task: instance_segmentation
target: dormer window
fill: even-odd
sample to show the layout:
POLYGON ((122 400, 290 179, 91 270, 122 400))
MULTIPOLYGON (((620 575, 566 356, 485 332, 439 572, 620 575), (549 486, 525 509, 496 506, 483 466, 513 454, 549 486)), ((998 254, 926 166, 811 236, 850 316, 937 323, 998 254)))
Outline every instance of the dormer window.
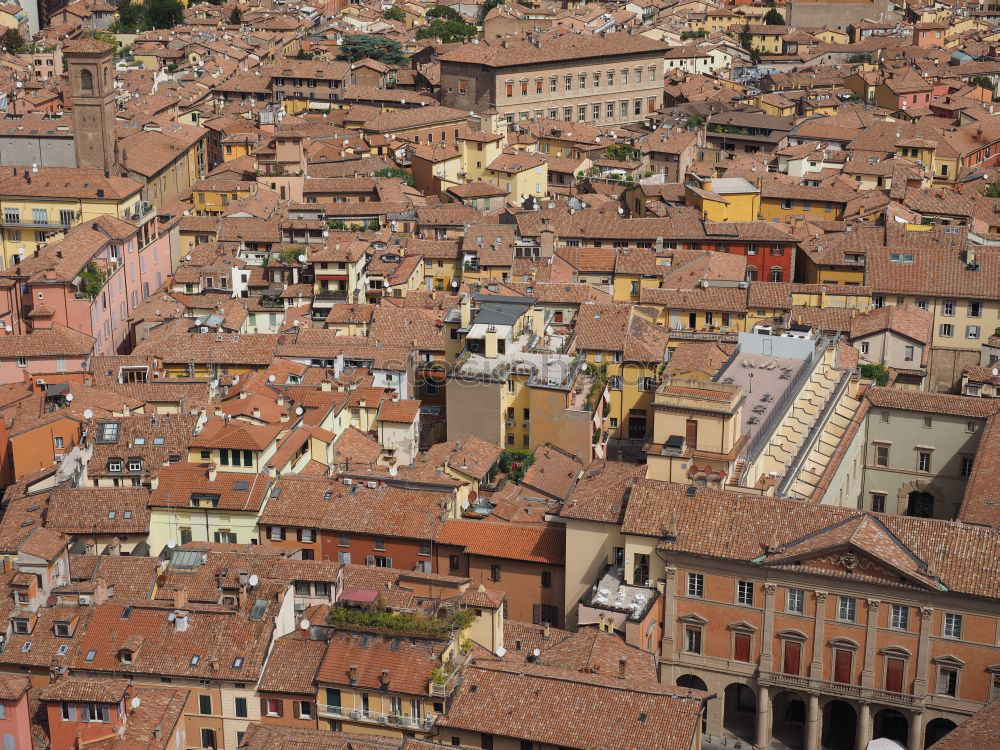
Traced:
POLYGON ((98 432, 98 442, 109 443, 115 443, 118 441, 120 432, 120 425, 116 422, 107 422, 100 425, 98 432))
POLYGON ((59 637, 69 637, 71 633, 70 630, 70 624, 67 622, 55 622, 53 630, 55 635, 59 637))
POLYGON ((14 618, 12 621, 12 626, 14 634, 26 634, 30 633, 28 618, 14 618))
POLYGON ((128 467, 129 473, 137 473, 141 471, 142 467, 142 463, 140 459, 129 459, 128 467))
POLYGON ((133 660, 133 654, 131 650, 123 649, 120 653, 120 659, 121 663, 126 664, 132 664, 133 660))
POLYGON ((108 471, 112 473, 121 473, 123 466, 122 459, 110 459, 108 463, 108 471))

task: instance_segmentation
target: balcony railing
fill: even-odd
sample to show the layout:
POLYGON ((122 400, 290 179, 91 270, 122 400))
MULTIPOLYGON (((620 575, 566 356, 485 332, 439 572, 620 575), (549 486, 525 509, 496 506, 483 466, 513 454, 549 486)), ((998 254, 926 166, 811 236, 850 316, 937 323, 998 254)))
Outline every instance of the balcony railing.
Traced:
POLYGON ((907 707, 911 707, 920 703, 921 699, 914 695, 844 683, 776 672, 761 672, 757 680, 761 683, 802 690, 817 690, 828 695, 834 695, 877 703, 907 707))
POLYGON ((342 301, 348 299, 348 291, 344 290, 325 290, 314 294, 314 299, 322 301, 342 301))
POLYGON ((433 727, 435 718, 432 714, 421 718, 403 714, 384 713, 354 708, 323 704, 318 704, 318 711, 321 716, 343 720, 369 723, 415 730, 428 731, 433 727))
POLYGON ((17 227, 47 229, 54 231, 61 231, 70 227, 74 221, 78 219, 78 215, 71 220, 62 218, 55 220, 37 220, 33 218, 16 216, 8 214, 3 215, 3 225, 9 227, 17 227))

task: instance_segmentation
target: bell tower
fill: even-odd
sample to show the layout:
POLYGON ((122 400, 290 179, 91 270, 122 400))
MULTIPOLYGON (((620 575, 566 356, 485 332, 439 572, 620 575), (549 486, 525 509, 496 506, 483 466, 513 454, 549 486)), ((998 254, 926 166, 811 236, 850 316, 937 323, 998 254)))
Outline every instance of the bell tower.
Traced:
POLYGON ((70 80, 70 91, 74 124, 74 143, 77 167, 95 166, 107 171, 111 170, 116 161, 115 100, 113 55, 114 45, 94 39, 80 39, 66 42, 63 47, 63 57, 70 80))

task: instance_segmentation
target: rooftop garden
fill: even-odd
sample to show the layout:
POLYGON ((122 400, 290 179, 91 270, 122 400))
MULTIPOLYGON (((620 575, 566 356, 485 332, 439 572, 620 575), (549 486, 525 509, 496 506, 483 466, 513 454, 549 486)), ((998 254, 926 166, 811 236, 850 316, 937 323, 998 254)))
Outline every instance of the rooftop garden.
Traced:
POLYGON ((447 637, 454 633, 468 628, 474 620, 474 613, 468 609, 458 609, 444 616, 430 616, 422 614, 397 612, 377 607, 355 608, 340 605, 332 608, 326 623, 335 628, 347 630, 367 630, 397 634, 422 635, 429 637, 447 637))

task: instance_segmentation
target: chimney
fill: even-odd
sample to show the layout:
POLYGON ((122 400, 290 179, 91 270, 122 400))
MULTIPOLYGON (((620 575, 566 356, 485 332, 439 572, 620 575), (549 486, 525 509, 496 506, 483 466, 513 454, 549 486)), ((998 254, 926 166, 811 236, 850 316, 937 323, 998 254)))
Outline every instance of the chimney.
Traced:
POLYGON ((619 659, 619 677, 623 679, 627 676, 626 675, 627 657, 621 656, 619 659))
POLYGON ((175 610, 174 615, 175 632, 186 632, 188 625, 188 612, 184 610, 175 610))
POLYGON ((187 588, 184 586, 179 586, 174 589, 173 596, 173 605, 175 609, 180 610, 187 606, 188 602, 188 597, 187 588))
POLYGON ((208 466, 208 481, 212 482, 216 481, 217 475, 217 465, 213 463, 208 466))
POLYGON ((358 675, 358 667, 355 665, 350 665, 348 669, 349 684, 353 685, 357 685, 358 675))
POLYGON ((260 419, 261 417, 261 412, 259 407, 254 407, 252 410, 252 416, 256 419, 260 419))
POLYGON ((389 684, 390 670, 387 668, 381 669, 380 682, 382 689, 388 689, 389 684))
POLYGON ((550 636, 550 624, 546 622, 543 625, 542 631, 542 635, 543 639, 548 639, 550 636))
MULTIPOLYGON (((321 391, 326 392, 332 392, 332 383, 329 379, 325 379, 320 383, 321 391)), ((337 390, 341 390, 340 388, 337 390)))

